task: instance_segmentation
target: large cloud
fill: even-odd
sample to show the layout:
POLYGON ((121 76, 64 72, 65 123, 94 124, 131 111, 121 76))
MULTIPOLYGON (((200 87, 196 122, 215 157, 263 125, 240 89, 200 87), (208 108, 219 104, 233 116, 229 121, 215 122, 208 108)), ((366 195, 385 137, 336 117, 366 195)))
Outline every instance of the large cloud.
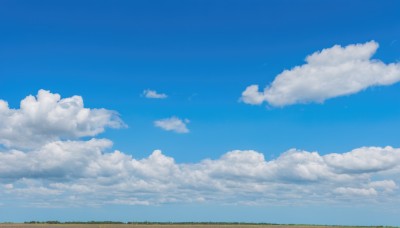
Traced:
POLYGON ((22 100, 19 109, 10 109, 6 101, 0 100, 0 143, 7 147, 24 148, 31 148, 39 146, 47 142, 55 141, 61 139, 74 139, 87 136, 94 136, 104 131, 105 127, 119 128, 125 125, 119 118, 117 113, 106 109, 92 109, 84 108, 82 97, 76 96, 61 99, 60 95, 51 93, 45 90, 40 90, 35 98, 31 95, 22 100))
POLYGON ((270 85, 260 92, 258 85, 253 85, 249 86, 243 91, 241 99, 244 103, 256 105, 266 102, 273 106, 283 106, 300 103, 306 103, 315 102, 320 103, 330 98, 346 95, 353 94, 372 86, 390 85, 400 81, 400 64, 396 63, 386 64, 376 59, 371 59, 378 47, 378 43, 371 41, 366 43, 350 45, 343 47, 337 45, 312 54, 306 57, 306 64, 284 71, 278 75, 270 85))
POLYGON ((315 152, 290 150, 273 160, 266 160, 262 153, 254 151, 231 151, 214 160, 208 159, 195 163, 176 163, 173 158, 167 156, 156 150, 148 158, 136 159, 119 151, 104 152, 112 145, 108 139, 93 139, 88 141, 60 141, 48 143, 39 149, 27 152, 13 150, 0 152, 0 178, 4 184, 0 188, 0 196, 12 198, 23 195, 33 202, 45 200, 49 202, 62 201, 64 205, 78 203, 70 198, 77 199, 80 203, 94 205, 106 203, 131 204, 156 204, 172 202, 200 202, 207 201, 227 203, 262 203, 274 201, 278 203, 298 201, 300 203, 312 200, 323 202, 336 197, 340 200, 374 200, 370 197, 382 198, 400 194, 397 190, 400 150, 395 148, 365 147, 342 154, 330 154, 322 156, 315 152), (394 175, 385 175, 386 171, 395 171, 394 175), (391 165, 384 164, 386 160, 391 160, 391 165), (367 164, 371 164, 371 168, 366 168, 367 164))
POLYGON ((321 155, 317 152, 311 152, 292 149, 271 160, 267 160, 262 153, 250 150, 236 150, 225 153, 219 159, 207 159, 192 163, 178 163, 171 157, 165 155, 159 150, 155 150, 148 158, 138 159, 128 154, 115 150, 111 150, 112 142, 106 139, 76 139, 82 136, 91 136, 103 131, 106 126, 119 127, 124 124, 112 112, 102 109, 84 109, 81 97, 60 99, 59 95, 41 90, 36 98, 30 96, 22 101, 20 109, 11 110, 3 100, 0 105, 2 121, 0 125, 0 142, 7 147, 0 148, 0 204, 6 206, 10 201, 14 204, 21 199, 24 205, 45 207, 111 204, 160 204, 172 202, 200 202, 254 204, 308 203, 313 202, 346 202, 381 201, 397 199, 399 195, 398 187, 400 172, 400 149, 389 147, 362 147, 346 153, 321 155))

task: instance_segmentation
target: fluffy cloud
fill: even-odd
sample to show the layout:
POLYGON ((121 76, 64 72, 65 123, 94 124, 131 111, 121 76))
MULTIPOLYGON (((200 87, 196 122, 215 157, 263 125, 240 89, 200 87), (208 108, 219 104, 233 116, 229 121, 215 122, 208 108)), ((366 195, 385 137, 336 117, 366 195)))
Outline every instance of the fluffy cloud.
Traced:
POLYGON ((92 109, 84 108, 82 97, 76 96, 61 99, 60 95, 51 93, 45 90, 40 90, 35 98, 31 95, 22 100, 19 109, 10 109, 6 101, 0 100, 0 143, 7 147, 24 148, 31 148, 39 146, 47 142, 56 141, 60 139, 74 139, 87 136, 94 136, 104 131, 106 127, 115 128, 119 128, 124 126, 117 113, 106 109, 92 109))
POLYGON ((246 88, 244 92, 243 90, 242 97, 239 99, 245 103, 253 105, 257 105, 262 104, 265 100, 265 96, 263 92, 259 92, 259 86, 257 85, 251 85, 246 88))
POLYGON ((216 159, 208 159, 195 163, 176 163, 174 159, 165 155, 157 149, 148 158, 138 159, 119 151, 107 151, 113 143, 104 139, 93 139, 88 141, 60 141, 48 143, 39 149, 28 152, 13 150, 0 152, 0 179, 4 184, 0 189, 0 196, 8 198, 26 196, 30 201, 63 202, 62 204, 87 204, 91 205, 106 204, 159 204, 173 202, 201 202, 208 201, 226 203, 234 202, 245 203, 275 203, 312 201, 325 202, 329 199, 344 200, 372 200, 377 197, 391 197, 399 194, 397 186, 400 162, 389 167, 376 162, 383 161, 389 156, 396 158, 400 156, 400 149, 388 147, 360 148, 343 154, 341 160, 331 159, 339 154, 320 155, 316 152, 289 150, 274 160, 266 160, 263 154, 256 151, 243 151, 237 150, 229 152, 216 159), (395 175, 385 176, 388 170, 396 171, 395 175), (364 164, 372 163, 373 169, 366 169, 364 164), (371 157, 371 151, 376 152, 375 156, 371 157))
POLYGON ((273 106, 283 106, 300 103, 323 102, 327 99, 339 96, 353 94, 372 86, 390 85, 400 81, 400 64, 396 63, 386 64, 376 59, 371 59, 378 47, 378 43, 371 41, 363 44, 355 44, 344 47, 337 45, 312 54, 306 57, 306 64, 284 71, 275 77, 273 82, 262 91, 258 91, 258 85, 252 85, 246 88, 242 95, 241 99, 244 103, 256 105, 266 102, 273 106))
POLYGON ((12 150, 0 153, 0 178, 54 178, 61 179, 79 177, 83 175, 96 176, 97 174, 94 167, 88 165, 93 161, 100 162, 99 158, 104 150, 112 145, 111 141, 103 139, 92 139, 88 141, 58 141, 49 143, 36 150, 28 152, 16 150, 12 150))
POLYGON ((391 169, 399 165, 400 163, 400 151, 395 149, 391 147, 379 148, 381 147, 366 147, 362 148, 359 148, 347 153, 341 154, 335 154, 337 153, 326 155, 324 158, 326 163, 335 168, 338 172, 355 173, 362 173, 383 171, 391 169), (369 159, 365 159, 366 156, 369 159))
POLYGON ((148 90, 144 90, 142 95, 147 98, 156 99, 164 99, 168 97, 166 94, 162 93, 157 93, 157 91, 153 90, 146 89, 148 90))
POLYGON ((178 202, 200 202, 254 204, 268 204, 324 202, 371 202, 398 199, 399 191, 397 184, 400 180, 400 149, 391 147, 364 147, 340 154, 333 153, 324 155, 318 153, 292 149, 271 160, 267 160, 262 153, 251 150, 236 150, 228 152, 216 159, 207 159, 192 163, 178 163, 171 157, 164 155, 160 150, 156 150, 147 157, 139 159, 117 150, 111 150, 112 142, 107 139, 76 139, 83 136, 91 136, 103 131, 105 127, 122 127, 122 121, 113 117, 114 113, 103 109, 84 109, 81 97, 75 97, 62 99, 56 94, 52 94, 46 91, 39 91, 37 98, 30 96, 22 101, 20 109, 10 109, 5 101, 1 101, 1 118, 6 119, 0 123, 1 140, 0 155, 0 202, 3 206, 20 201, 25 205, 41 207, 117 204, 145 205, 178 202), (14 131, 19 133, 29 141, 26 147, 14 131), (36 138, 36 134, 49 137, 45 140, 41 137, 36 138), (71 121, 72 125, 63 121, 71 121))
POLYGON ((172 117, 168 118, 154 121, 155 126, 167 131, 173 131, 177 133, 188 133, 189 131, 189 130, 186 125, 189 121, 188 119, 182 120, 176 117, 172 117))

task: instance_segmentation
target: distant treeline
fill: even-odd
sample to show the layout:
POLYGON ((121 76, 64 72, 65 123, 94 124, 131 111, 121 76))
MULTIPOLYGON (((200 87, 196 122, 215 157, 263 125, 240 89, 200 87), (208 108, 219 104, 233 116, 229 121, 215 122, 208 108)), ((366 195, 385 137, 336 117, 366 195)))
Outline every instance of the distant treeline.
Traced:
POLYGON ((64 222, 56 221, 31 221, 23 223, 27 224, 129 224, 136 225, 134 224, 141 225, 145 224, 152 225, 175 225, 173 224, 180 225, 273 225, 280 226, 278 225, 293 226, 316 226, 339 227, 358 227, 385 228, 400 228, 396 226, 354 226, 332 225, 328 225, 306 224, 289 224, 267 223, 262 223, 240 222, 151 222, 147 221, 139 222, 130 222, 108 221, 85 221, 87 222, 77 221, 64 222))
POLYGON ((69 222, 51 221, 30 221, 28 222, 23 222, 26 224, 127 224, 127 223, 115 221, 89 221, 85 222, 77 221, 69 222))
POLYGON ((72 221, 68 222, 52 221, 29 221, 23 223, 28 224, 136 224, 140 225, 145 224, 153 224, 157 225, 168 224, 184 224, 191 225, 189 224, 197 225, 195 224, 204 225, 208 225, 206 224, 215 225, 246 225, 244 224, 253 225, 278 225, 280 224, 272 223, 259 223, 237 222, 151 222, 147 221, 141 222, 130 222, 108 221, 72 221))

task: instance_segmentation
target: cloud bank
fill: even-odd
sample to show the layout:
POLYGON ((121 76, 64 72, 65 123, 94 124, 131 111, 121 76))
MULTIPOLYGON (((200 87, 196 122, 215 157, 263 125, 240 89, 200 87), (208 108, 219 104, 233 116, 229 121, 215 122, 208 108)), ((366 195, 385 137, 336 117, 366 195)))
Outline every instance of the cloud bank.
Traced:
POLYGON ((375 53, 379 45, 374 40, 363 44, 354 44, 343 47, 337 45, 314 53, 306 57, 306 64, 284 71, 275 77, 274 81, 262 91, 259 91, 259 85, 254 85, 248 86, 242 94, 241 99, 244 103, 255 105, 259 105, 265 102, 272 106, 276 106, 280 107, 294 104, 315 102, 321 103, 330 98, 357 93, 371 86, 381 86, 390 85, 400 81, 400 63, 394 63, 386 64, 379 60, 371 58, 375 53))
POLYGON ((156 150, 148 158, 138 159, 119 151, 105 152, 112 144, 108 139, 94 139, 87 141, 59 141, 46 144, 40 149, 28 152, 15 150, 0 152, 0 178, 3 184, 0 188, 2 198, 17 198, 24 195, 32 204, 46 202, 50 205, 62 201, 61 205, 138 204, 149 205, 176 202, 204 202, 246 204, 269 204, 322 202, 326 204, 330 201, 341 202, 383 202, 397 198, 400 169, 400 149, 389 147, 369 147, 361 148, 342 154, 329 154, 323 156, 315 152, 289 150, 276 159, 267 161, 261 153, 254 151, 231 151, 214 160, 208 159, 195 163, 176 163, 173 158, 167 156, 156 150), (390 166, 385 161, 391 161, 390 166))
POLYGON ((152 205, 171 203, 209 202, 224 204, 259 204, 264 205, 325 203, 398 203, 400 174, 400 149, 391 147, 362 147, 341 154, 331 153, 324 155, 314 152, 292 149, 285 152, 275 159, 267 160, 262 153, 251 150, 235 150, 227 152, 217 159, 206 159, 192 163, 179 163, 159 150, 155 150, 146 158, 138 159, 129 154, 113 149, 111 140, 93 138, 86 140, 78 137, 94 136, 102 132, 104 127, 119 127, 123 125, 123 121, 110 117, 116 113, 102 108, 99 115, 94 109, 85 109, 81 98, 75 97, 61 99, 59 95, 40 90, 37 98, 31 97, 25 98, 22 103, 31 102, 32 106, 27 107, 22 104, 20 109, 11 109, 2 101, 2 118, 14 119, 16 115, 29 133, 19 130, 17 121, 1 124, 0 171, 0 202, 2 207, 20 202, 22 206, 42 207, 95 206, 107 204, 152 205), (32 137, 25 145, 13 132, 15 127, 26 138, 32 137), (40 137, 35 144, 32 136, 35 131, 51 136, 45 140, 40 137), (59 116, 76 122, 71 126, 64 123, 59 116), (44 126, 36 126, 39 116, 44 126), (86 110, 83 118, 80 110, 86 110), (52 123, 57 123, 61 125, 56 128, 52 123))

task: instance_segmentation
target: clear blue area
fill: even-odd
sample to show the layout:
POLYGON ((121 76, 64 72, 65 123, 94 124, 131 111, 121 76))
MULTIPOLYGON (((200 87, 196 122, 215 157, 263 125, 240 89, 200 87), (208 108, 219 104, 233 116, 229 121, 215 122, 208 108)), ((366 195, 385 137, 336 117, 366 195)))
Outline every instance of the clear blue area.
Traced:
MULTIPOLYGON (((215 1, 193 1, 189 0, 175 1, 33 1, 1 0, 0 5, 0 98, 8 101, 11 107, 17 108, 21 99, 42 89, 58 93, 63 97, 82 95, 86 107, 117 110, 129 128, 108 131, 99 136, 111 139, 114 143, 114 148, 139 158, 147 157, 154 149, 161 149, 166 155, 174 157, 177 162, 196 162, 206 158, 217 158, 228 151, 236 149, 253 149, 263 153, 268 160, 293 147, 322 153, 344 152, 363 146, 400 146, 398 131, 400 127, 400 85, 371 88, 354 95, 330 99, 323 104, 296 105, 280 108, 246 105, 238 101, 242 91, 250 84, 268 85, 282 71, 303 63, 307 55, 336 44, 345 45, 375 40, 381 45, 374 57, 388 63, 400 61, 400 1, 290 1, 286 0, 266 1, 215 1), (175 134, 153 127, 153 121, 171 116, 190 119, 190 134, 175 134), (139 96, 144 89, 153 89, 169 95, 167 100, 150 100, 139 96)), ((219 218, 213 213, 205 218, 187 216, 175 217, 170 220, 232 220, 247 208, 232 208, 229 216, 219 218)), ((301 217, 303 210, 298 209, 299 218, 289 217, 287 223, 308 222, 334 223, 333 219, 315 220, 301 217)), ((163 214, 167 210, 153 209, 154 216, 141 215, 137 220, 168 220, 163 214)), ((10 217, 0 216, 0 220, 27 220, 32 218, 15 210, 10 217)), ((255 221, 280 222, 261 213, 248 218, 255 221)), ((396 222, 390 213, 380 213, 379 217, 386 216, 391 224, 396 222)), ((69 219, 61 209, 53 218, 69 219)), ((366 224, 374 224, 374 216, 366 216, 366 224)), ((171 212, 185 210, 171 205, 171 212)), ((190 209, 198 214, 209 209, 190 209)), ((339 211, 335 218, 347 215, 339 211)), ((143 210, 133 207, 132 213, 143 210)), ((114 208, 118 212, 126 209, 114 208)), ((42 209, 43 214, 51 211, 42 209)))

